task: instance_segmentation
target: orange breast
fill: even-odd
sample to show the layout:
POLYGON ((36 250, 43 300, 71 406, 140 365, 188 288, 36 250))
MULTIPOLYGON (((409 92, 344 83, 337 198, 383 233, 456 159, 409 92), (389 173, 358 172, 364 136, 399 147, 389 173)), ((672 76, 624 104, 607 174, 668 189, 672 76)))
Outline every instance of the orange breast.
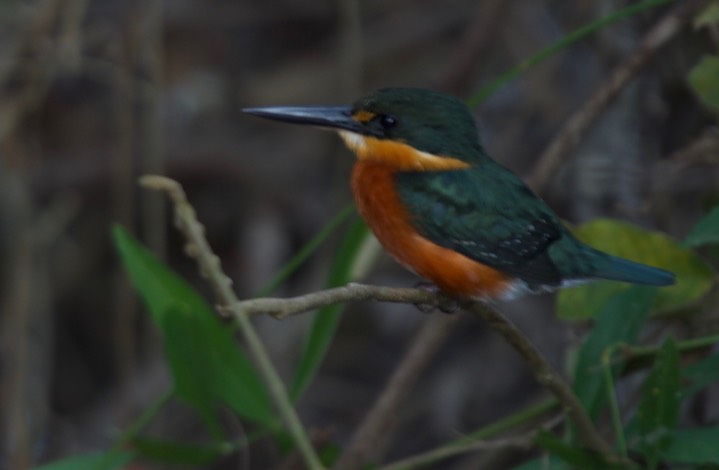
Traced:
POLYGON ((394 188, 393 168, 380 162, 364 160, 359 160, 355 165, 352 176, 352 190, 360 213, 385 249, 402 264, 435 284, 447 293, 464 297, 481 298, 498 298, 505 297, 513 284, 508 276, 488 266, 475 261, 449 249, 440 246, 423 237, 412 227, 408 213, 401 203, 394 188))

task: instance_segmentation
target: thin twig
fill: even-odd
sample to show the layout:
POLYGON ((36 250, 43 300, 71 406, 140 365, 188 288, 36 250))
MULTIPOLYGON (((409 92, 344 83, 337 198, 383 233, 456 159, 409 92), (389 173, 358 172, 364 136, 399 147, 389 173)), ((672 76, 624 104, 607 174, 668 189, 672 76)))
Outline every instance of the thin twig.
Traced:
POLYGON ((166 192, 174 203, 175 209, 176 224, 188 241, 187 251, 198 262, 201 272, 208 280, 214 290, 220 304, 228 307, 238 325, 264 379, 275 404, 306 463, 307 467, 313 470, 324 469, 298 416, 290 400, 283 382, 273 365, 261 340, 254 328, 249 316, 234 307, 239 301, 231 286, 231 281, 222 270, 218 258, 213 252, 206 239, 203 226, 197 221, 194 209, 188 202, 182 188, 176 181, 160 176, 145 176, 140 179, 142 185, 149 188, 166 192))
POLYGON ((560 413, 548 419, 536 429, 519 436, 508 438, 482 439, 467 439, 460 442, 440 447, 431 451, 409 457, 382 467, 378 470, 408 470, 422 468, 447 458, 471 452, 482 451, 495 451, 515 448, 526 451, 532 447, 534 438, 537 434, 539 429, 548 430, 556 426, 564 420, 564 414, 560 413))
POLYGON ((435 450, 431 455, 421 455, 422 459, 415 458, 414 456, 393 464, 381 467, 379 470, 409 470, 416 469, 427 466, 438 461, 466 453, 482 451, 495 451, 511 449, 526 451, 532 448, 533 444, 533 439, 536 432, 531 432, 524 436, 508 438, 501 438, 490 440, 483 440, 477 441, 452 448, 443 448, 435 450))
POLYGON ((340 458, 335 467, 336 470, 358 470, 364 467, 365 463, 378 460, 384 452, 390 439, 390 435, 397 421, 397 413, 409 392, 418 378, 449 334, 457 324, 461 314, 436 316, 427 318, 414 339, 406 355, 393 374, 384 390, 358 429, 352 441, 340 458))
MULTIPOLYGON (((719 130, 714 127, 708 127, 702 135, 684 147, 671 154, 666 160, 679 163, 679 170, 691 165, 702 164, 717 164, 719 161, 719 130)), ((671 172, 676 174, 676 171, 671 172)))
POLYGON ((623 88, 648 62, 657 52, 664 45, 678 33, 691 18, 691 13, 695 11, 700 2, 684 1, 661 19, 656 24, 644 37, 634 52, 623 62, 602 87, 598 89, 579 111, 572 116, 541 156, 538 163, 528 181, 535 190, 540 192, 548 182, 551 177, 567 157, 571 148, 577 144, 583 135, 594 121, 623 88))
POLYGON ((471 312, 481 317, 493 329, 502 335, 524 359, 530 367, 537 381, 551 391, 563 405, 572 419, 582 440, 587 447, 601 454, 608 455, 612 453, 611 448, 598 433, 585 410, 566 382, 541 353, 515 325, 496 311, 482 304, 476 303, 469 308, 471 312))
POLYGON ((359 301, 371 300, 388 302, 426 304, 437 304, 441 295, 428 290, 415 288, 396 288, 354 283, 350 283, 344 286, 324 290, 290 298, 257 298, 238 302, 232 308, 246 315, 265 314, 280 319, 314 310, 328 305, 359 301))

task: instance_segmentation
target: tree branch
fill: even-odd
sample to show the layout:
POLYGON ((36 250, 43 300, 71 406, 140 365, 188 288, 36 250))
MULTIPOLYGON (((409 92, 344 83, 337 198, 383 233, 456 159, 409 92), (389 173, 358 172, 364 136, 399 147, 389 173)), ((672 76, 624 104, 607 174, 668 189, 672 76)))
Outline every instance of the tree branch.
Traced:
POLYGON ((258 298, 237 302, 232 308, 247 315, 266 314, 280 319, 314 310, 333 304, 370 300, 387 302, 438 305, 442 305, 445 300, 450 301, 443 294, 424 289, 414 288, 396 288, 355 283, 350 283, 344 286, 311 293, 291 298, 258 298))
MULTIPOLYGON (((589 448, 604 454, 611 454, 611 449, 595 429, 588 415, 566 382, 537 349, 516 326, 494 309, 485 304, 475 303, 468 306, 469 311, 483 318, 491 328, 503 336, 528 364, 538 382, 552 392, 563 405, 573 421, 582 440, 589 448)), ((277 318, 284 318, 333 304, 368 300, 435 305, 441 305, 449 299, 445 295, 424 289, 402 288, 393 288, 355 283, 351 283, 346 286, 325 290, 287 299, 263 298, 241 301, 234 307, 246 315, 267 314, 277 318)), ((372 419, 368 416, 363 427, 372 431, 358 431, 354 441, 359 442, 356 449, 347 452, 338 468, 355 468, 354 462, 362 463, 378 450, 375 437, 386 427, 387 421, 392 415, 387 410, 393 408, 386 403, 392 403, 400 394, 394 394, 380 399, 373 410, 379 410, 372 419)), ((387 391, 396 390, 394 378, 387 387, 387 391)), ((398 381, 406 386, 399 388, 406 391, 408 381, 403 379, 398 381)), ((397 376, 405 369, 402 365, 397 368, 397 376)), ((414 356, 409 352, 405 361, 414 356)), ((424 342, 418 340, 415 344, 424 342)))

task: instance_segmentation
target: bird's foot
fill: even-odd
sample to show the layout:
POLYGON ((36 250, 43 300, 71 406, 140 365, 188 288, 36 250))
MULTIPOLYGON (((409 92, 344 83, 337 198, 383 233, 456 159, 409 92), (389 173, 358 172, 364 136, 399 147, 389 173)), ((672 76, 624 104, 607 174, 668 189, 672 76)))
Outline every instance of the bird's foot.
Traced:
POLYGON ((424 313, 431 313, 438 310, 446 314, 451 314, 456 312, 465 306, 465 302, 459 299, 449 296, 440 290, 436 285, 425 282, 420 282, 415 285, 416 288, 427 291, 435 295, 433 301, 425 303, 423 302, 415 303, 415 306, 424 313))

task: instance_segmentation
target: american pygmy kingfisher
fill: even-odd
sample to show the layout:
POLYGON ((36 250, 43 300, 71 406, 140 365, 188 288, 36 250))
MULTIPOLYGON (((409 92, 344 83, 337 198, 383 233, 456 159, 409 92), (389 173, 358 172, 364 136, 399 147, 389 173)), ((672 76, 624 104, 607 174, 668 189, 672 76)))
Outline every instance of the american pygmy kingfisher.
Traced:
POLYGON ((246 108, 243 112, 269 119, 336 130, 358 159, 353 169, 351 185, 358 210, 385 249, 404 266, 434 283, 443 291, 451 295, 479 300, 507 300, 525 293, 550 291, 560 287, 600 278, 662 287, 676 281, 673 273, 603 253, 580 242, 565 228, 557 215, 514 174, 490 158, 484 150, 472 113, 462 101, 441 93, 416 88, 385 88, 365 96, 350 106, 274 107, 246 108))

